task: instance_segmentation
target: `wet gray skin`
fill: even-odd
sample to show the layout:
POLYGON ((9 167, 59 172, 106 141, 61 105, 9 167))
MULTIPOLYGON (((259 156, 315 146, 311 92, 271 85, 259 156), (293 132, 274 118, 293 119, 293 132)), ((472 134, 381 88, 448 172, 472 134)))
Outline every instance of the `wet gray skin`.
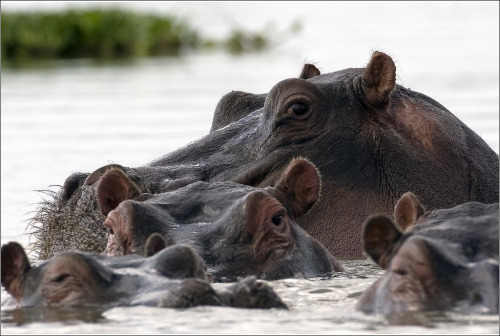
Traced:
MULTIPOLYGON (((396 68, 390 56, 380 52, 374 52, 366 68, 351 68, 322 75, 314 65, 306 64, 298 78, 287 79, 278 83, 266 94, 255 95, 234 91, 223 97, 216 108, 211 132, 197 141, 139 167, 120 167, 141 192, 155 194, 174 190, 197 181, 212 182, 230 181, 257 187, 275 186, 292 157, 303 157, 313 162, 320 171, 323 185, 322 194, 314 209, 298 220, 302 228, 322 243, 337 257, 362 257, 361 224, 372 213, 390 213, 393 205, 404 192, 412 190, 427 209, 447 208, 469 201, 498 202, 498 155, 476 134, 439 103, 424 95, 396 84, 396 68)), ((47 258, 59 252, 72 248, 100 253, 107 245, 106 231, 101 225, 105 218, 99 211, 95 194, 102 176, 117 165, 108 165, 90 173, 77 173, 68 177, 59 192, 49 193, 28 228, 36 236, 35 250, 41 258, 47 258)), ((131 193, 127 198, 139 196, 131 193)))
POLYGON ((14 304, 20 307, 97 307, 105 309, 117 306, 127 306, 142 305, 159 307, 184 308, 202 305, 208 305, 253 308, 288 308, 268 284, 253 277, 247 277, 238 282, 215 290, 206 278, 203 261, 194 250, 186 246, 176 245, 158 250, 158 241, 146 249, 156 254, 145 257, 137 256, 109 257, 97 254, 78 252, 64 252, 36 266, 31 266, 23 248, 18 243, 12 242, 2 246, 1 253, 2 268, 1 273, 2 285, 12 297, 12 302, 6 301, 6 304, 14 304))
POLYGON ((388 314, 398 314, 410 311, 458 310, 462 313, 483 313, 498 314, 499 296, 499 205, 469 202, 450 208, 426 212, 414 194, 406 193, 400 200, 395 209, 395 221, 386 215, 375 215, 368 218, 364 225, 364 244, 367 254, 387 272, 363 293, 356 305, 357 309, 366 312, 388 314))
POLYGON ((318 171, 308 160, 294 159, 287 168, 276 187, 259 188, 228 182, 196 182, 176 190, 159 194, 142 194, 134 199, 121 199, 136 187, 121 170, 110 170, 100 180, 97 195, 99 207, 107 217, 103 224, 110 230, 106 251, 107 255, 143 254, 147 238, 154 233, 159 233, 168 244, 184 244, 193 247, 203 258, 208 268, 207 273, 216 281, 233 281, 251 275, 268 280, 295 277, 318 277, 342 270, 341 266, 325 247, 301 229, 295 220, 310 210, 320 195, 321 182, 318 171))

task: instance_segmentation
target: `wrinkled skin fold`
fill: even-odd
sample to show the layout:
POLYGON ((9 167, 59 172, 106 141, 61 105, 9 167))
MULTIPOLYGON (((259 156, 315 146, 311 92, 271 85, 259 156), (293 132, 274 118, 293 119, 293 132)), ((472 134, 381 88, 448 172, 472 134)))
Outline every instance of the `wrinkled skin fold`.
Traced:
MULTIPOLYGON (((258 187, 275 186, 293 157, 307 158, 319 169, 322 180, 322 194, 314 208, 298 220, 301 227, 337 257, 362 257, 363 248, 360 237, 362 222, 372 213, 391 213, 393 205, 404 192, 410 189, 427 209, 447 208, 470 201, 489 203, 498 202, 498 155, 475 133, 440 104, 429 97, 396 84, 396 67, 391 57, 375 50, 365 68, 353 68, 322 74, 314 65, 306 64, 298 78, 286 79, 276 84, 268 93, 256 94, 234 91, 224 96, 216 107, 211 132, 188 145, 139 167, 121 167, 142 193, 157 194, 172 191, 198 181, 209 183, 227 181, 258 187)), ((77 173, 68 177, 60 190, 42 204, 29 227, 36 239, 35 250, 43 260, 70 248, 101 253, 107 246, 106 228, 101 225, 105 219, 97 205, 96 190, 102 177, 116 165, 102 167, 91 173, 77 173)), ((111 199, 110 208, 118 206, 111 199)))

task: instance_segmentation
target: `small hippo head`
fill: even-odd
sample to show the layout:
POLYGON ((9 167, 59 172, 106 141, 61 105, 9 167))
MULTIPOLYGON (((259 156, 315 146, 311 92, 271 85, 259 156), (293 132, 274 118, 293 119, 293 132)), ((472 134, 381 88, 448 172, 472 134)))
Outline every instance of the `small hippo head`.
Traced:
POLYGON ((478 312, 498 313, 498 220, 498 204, 485 204, 474 202, 465 203, 452 208, 426 212, 412 193, 407 193, 399 201, 394 214, 395 222, 386 215, 375 215, 368 218, 363 226, 363 236, 365 252, 387 273, 364 292, 357 303, 356 308, 361 311, 388 314, 410 311, 423 311, 457 309, 463 312, 473 311, 478 312), (407 228, 402 232, 401 227, 407 228))
POLYGON ((295 220, 310 209, 320 196, 320 176, 314 165, 304 159, 295 159, 290 164, 275 187, 260 188, 229 182, 197 182, 174 191, 157 194, 142 194, 130 200, 127 195, 135 195, 134 185, 121 170, 111 170, 102 177, 97 188, 97 199, 103 214, 107 216, 104 224, 110 231, 106 253, 110 255, 143 254, 142 248, 147 237, 153 233, 160 233, 168 244, 183 243, 197 250, 206 262, 210 274, 220 281, 252 275, 267 279, 273 279, 297 276, 310 277, 323 275, 342 269, 334 257, 316 240, 299 227, 295 220))
POLYGON ((146 249, 155 255, 145 257, 138 256, 110 257, 97 254, 78 252, 64 252, 36 266, 31 265, 22 246, 13 241, 1 247, 1 283, 12 297, 16 305, 22 307, 32 307, 47 306, 51 307, 70 306, 107 308, 115 306, 147 305, 152 306, 177 308, 201 305, 223 305, 250 308, 287 307, 267 284, 250 277, 217 292, 206 279, 203 260, 192 248, 180 245, 163 248, 157 242, 162 240, 155 237, 146 249), (246 304, 240 301, 243 291, 248 294, 246 304))
MULTIPOLYGON (((149 258, 130 256, 126 258, 109 258, 102 255, 69 251, 60 254, 36 266, 31 265, 22 247, 18 243, 12 242, 2 246, 1 253, 2 268, 1 281, 7 292, 13 296, 19 306, 109 306, 139 304, 157 304, 147 299, 149 297, 168 298, 168 290, 183 292, 192 290, 203 296, 210 295, 210 286, 205 285, 206 279, 203 260, 190 248, 185 246, 172 246, 149 258), (191 279, 188 281, 170 279, 191 279)), ((175 305, 174 301, 166 302, 166 306, 175 305)), ((147 247, 150 251, 155 247, 147 247)), ((215 296, 211 300, 217 302, 215 296)))

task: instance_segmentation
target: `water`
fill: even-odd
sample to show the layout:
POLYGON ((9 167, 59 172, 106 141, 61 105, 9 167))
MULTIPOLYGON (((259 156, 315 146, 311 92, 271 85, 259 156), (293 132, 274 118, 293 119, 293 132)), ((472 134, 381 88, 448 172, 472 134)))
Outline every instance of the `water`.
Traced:
POLYGON ((450 333, 455 334, 498 333, 498 316, 478 315, 461 315, 453 312, 439 313, 413 313, 388 317, 377 315, 368 315, 354 310, 353 307, 359 295, 382 271, 368 261, 343 261, 347 272, 329 279, 288 279, 273 281, 273 287, 289 307, 289 310, 279 309, 266 310, 203 306, 185 309, 175 309, 148 307, 120 307, 107 310, 87 309, 2 309, 2 333, 46 333, 67 334, 74 333, 85 334, 92 333, 107 334, 184 334, 188 333, 201 334, 371 334, 429 334, 450 333))
MULTIPOLYGON (((1 243, 15 240, 27 247, 30 241, 24 227, 42 196, 35 191, 62 184, 65 178, 75 171, 90 172, 111 162, 133 167, 141 165, 207 134, 210 129, 213 111, 221 96, 232 90, 265 93, 280 80, 298 75, 304 62, 313 62, 324 73, 351 67, 364 67, 372 50, 381 50, 389 54, 396 60, 398 83, 428 95, 440 102, 479 134, 498 153, 499 143, 498 3, 395 3, 360 2, 282 3, 166 3, 146 2, 122 4, 147 11, 157 6, 159 12, 173 10, 188 16, 199 26, 214 34, 222 34, 236 23, 250 29, 260 29, 268 22, 275 22, 279 29, 285 29, 294 19, 301 19, 303 31, 270 52, 235 57, 221 52, 195 54, 180 58, 156 58, 101 64, 86 61, 46 62, 44 66, 24 69, 2 69, 1 114, 1 243)), ((382 316, 365 315, 352 309, 356 298, 383 272, 368 261, 345 261, 346 272, 329 279, 289 279, 272 282, 273 287, 290 306, 290 310, 254 310, 213 307, 200 307, 182 310, 138 307, 116 308, 104 311, 86 310, 14 309, 2 306, 2 333, 220 333, 423 333, 428 334, 451 333, 499 333, 498 316, 447 314, 417 314, 389 319, 382 316)), ((34 8, 37 4, 2 2, 2 11, 14 6, 34 8)), ((38 2, 39 6, 63 7, 68 4, 38 2)), ((9 297, 2 288, 2 302, 9 297)))

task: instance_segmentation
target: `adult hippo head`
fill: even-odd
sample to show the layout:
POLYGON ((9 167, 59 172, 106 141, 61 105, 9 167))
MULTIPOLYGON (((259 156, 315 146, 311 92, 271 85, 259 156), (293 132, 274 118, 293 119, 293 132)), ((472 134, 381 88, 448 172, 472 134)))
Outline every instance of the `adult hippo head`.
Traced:
POLYGON ((190 247, 177 245, 158 250, 158 237, 152 236, 151 243, 146 249, 154 254, 145 258, 140 256, 109 257, 97 254, 78 252, 64 252, 36 266, 31 265, 22 246, 14 242, 3 245, 1 249, 1 283, 10 295, 13 302, 4 301, 6 305, 13 304, 19 307, 32 307, 47 306, 51 307, 72 306, 108 308, 118 306, 146 305, 160 307, 182 308, 203 305, 229 306, 251 308, 286 308, 286 306, 267 283, 248 277, 237 283, 215 289, 207 280, 202 259, 190 247))
POLYGON ((110 231, 106 253, 110 255, 142 254, 147 238, 154 233, 160 234, 168 244, 186 244, 195 249, 203 258, 213 279, 219 281, 231 281, 251 275, 268 280, 293 277, 316 277, 343 269, 324 246, 298 226, 296 219, 305 214, 320 196, 320 178, 316 169, 308 160, 295 159, 290 164, 276 187, 259 188, 228 182, 196 182, 173 191, 156 194, 142 193, 121 169, 112 169, 103 175, 97 188, 98 205, 106 218, 104 224, 110 231), (139 195, 130 200, 128 195, 139 195))
MULTIPOLYGON (((427 208, 445 208, 469 201, 498 202, 499 164, 498 155, 475 133, 441 105, 429 97, 396 84, 396 68, 390 56, 374 51, 366 68, 352 68, 322 75, 314 65, 306 64, 299 77, 281 81, 266 94, 254 95, 237 91, 224 95, 216 109, 211 132, 197 141, 142 166, 134 168, 124 167, 125 174, 144 191, 154 193, 170 191, 197 181, 213 182, 230 181, 257 187, 273 186, 278 182, 285 168, 293 157, 304 157, 314 163, 321 173, 323 183, 322 196, 314 210, 301 217, 300 224, 310 234, 321 242, 336 256, 361 257, 363 251, 360 238, 361 224, 369 214, 383 212, 390 213, 392 206, 404 191, 412 190, 427 208)), ((45 202, 32 222, 32 231, 38 239, 34 246, 42 259, 69 248, 102 251, 106 245, 105 230, 100 226, 104 218, 98 209, 95 194, 97 183, 112 166, 105 166, 91 173, 76 173, 68 177, 60 191, 45 202)))
POLYGON ((386 270, 385 275, 364 292, 357 303, 356 308, 363 311, 386 314, 399 313, 410 311, 423 311, 456 309, 462 312, 484 312, 497 314, 499 301, 499 205, 468 202, 451 208, 426 212, 412 193, 407 193, 399 201, 395 210, 395 221, 384 215, 370 216, 364 224, 363 235, 366 253, 381 267, 386 270))

